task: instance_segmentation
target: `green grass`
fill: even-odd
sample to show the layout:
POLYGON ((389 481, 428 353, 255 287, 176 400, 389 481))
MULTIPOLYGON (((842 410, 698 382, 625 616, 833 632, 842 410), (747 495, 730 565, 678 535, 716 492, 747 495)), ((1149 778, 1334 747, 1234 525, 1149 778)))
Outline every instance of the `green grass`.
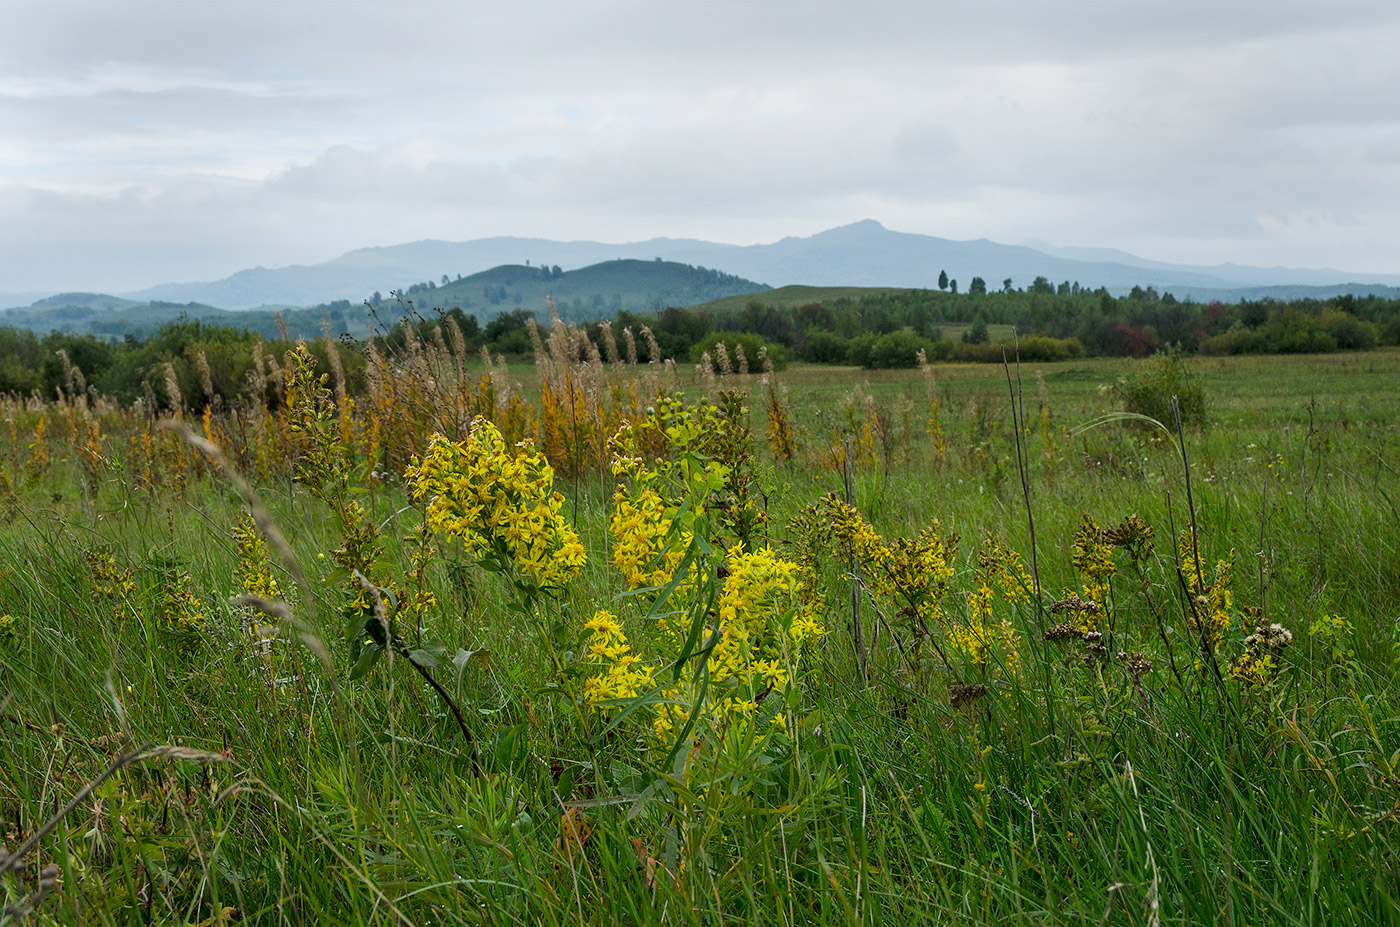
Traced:
MULTIPOLYGON (((887 631, 872 646, 872 682, 860 684, 849 626, 852 594, 843 564, 824 564, 826 639, 811 683, 792 711, 795 748, 738 771, 729 788, 686 799, 675 789, 635 801, 662 758, 634 725, 590 748, 551 683, 549 662, 497 576, 454 566, 450 545, 430 573, 440 603, 428 619, 428 636, 490 657, 435 671, 460 699, 484 759, 474 771, 452 718, 419 677, 399 663, 350 682, 337 589, 322 582, 340 532, 326 509, 290 482, 257 488, 312 582, 296 595, 295 614, 334 661, 329 671, 309 646, 281 638, 264 654, 229 607, 239 496, 207 475, 154 499, 133 491, 116 468, 86 487, 66 460, 39 482, 14 481, 0 535, 0 613, 19 616, 17 639, 0 650, 0 842, 11 849, 103 770, 126 742, 229 752, 227 763, 149 760, 114 775, 42 840, 27 869, 57 864, 63 883, 39 904, 41 921, 69 924, 205 923, 229 906, 233 924, 757 923, 1180 924, 1375 924, 1400 922, 1396 833, 1400 721, 1395 683, 1400 597, 1400 399, 1391 382, 1400 356, 1391 351, 1344 356, 1191 360, 1210 400, 1210 426, 1185 435, 1203 554, 1213 560, 1234 550, 1236 608, 1257 607, 1295 635, 1278 680, 1262 691, 1214 683, 1197 669, 1168 558, 1172 531, 1189 523, 1181 463, 1170 442, 1121 424, 1074 430, 1118 407, 1111 387, 1135 362, 1094 360, 1022 368, 1037 552, 1047 601, 1077 581, 1070 563, 1072 534, 1084 513, 1105 525, 1137 512, 1158 532, 1142 595, 1128 570, 1115 579, 1121 649, 1146 653, 1155 667, 1137 686, 1112 661, 1100 672, 1039 642, 1031 608, 1007 614, 1024 641, 1021 676, 971 709, 953 710, 943 672, 904 673, 887 631), (183 562, 211 616, 200 638, 183 639, 157 629, 148 597, 165 557, 183 562), (92 588, 82 554, 103 545, 133 566, 142 620, 119 624, 92 588), (569 801, 584 803, 592 831, 579 853, 561 838, 560 817, 569 801), (1308 633, 1321 615, 1346 615, 1354 629, 1332 641, 1308 633), (1158 628, 1164 625, 1185 682, 1175 681, 1158 628), (1038 425, 1040 374, 1049 424, 1038 425)), ((889 438, 852 476, 855 504, 887 535, 910 535, 934 518, 963 537, 957 582, 965 584, 985 530, 1029 556, 1030 539, 1012 442, 1006 375, 984 364, 935 369, 948 458, 937 464, 925 427, 928 394, 919 373, 798 366, 781 375, 802 432, 800 457, 788 467, 761 456, 758 476, 776 545, 788 541, 787 517, 822 493, 845 489, 823 458, 872 407, 884 417, 889 438)), ((590 564, 561 608, 571 624, 624 591, 604 552, 611 479, 597 474, 560 487, 590 551, 590 564)), ((396 479, 356 497, 392 539, 417 522, 396 479)), ((761 446, 763 394, 757 375, 746 382, 761 446)), ((391 544, 389 557, 403 569, 408 553, 391 544)), ((7 876, 11 902, 28 890, 7 876)), ((533 370, 511 372, 532 392, 533 370)))

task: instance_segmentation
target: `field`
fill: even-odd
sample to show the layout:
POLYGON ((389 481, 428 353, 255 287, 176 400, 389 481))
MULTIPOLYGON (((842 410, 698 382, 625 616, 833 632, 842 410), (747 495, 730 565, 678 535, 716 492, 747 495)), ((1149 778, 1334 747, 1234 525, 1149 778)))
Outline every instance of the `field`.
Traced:
POLYGON ((1206 400, 1205 425, 1164 428, 1124 415, 1124 384, 1167 376, 1164 361, 1094 360, 1013 367, 944 364, 907 372, 795 366, 777 376, 578 362, 578 342, 560 325, 531 369, 491 367, 428 344, 370 362, 364 394, 348 395, 304 354, 289 354, 241 409, 187 410, 190 444, 140 409, 122 409, 73 389, 62 402, 8 400, 0 442, 6 524, 0 535, 0 837, 6 921, 75 924, 775 924, 933 922, 980 924, 1371 924, 1400 922, 1400 707, 1394 682, 1400 643, 1400 352, 1187 360, 1185 369, 1206 400), (556 472, 514 445, 530 436, 556 472))

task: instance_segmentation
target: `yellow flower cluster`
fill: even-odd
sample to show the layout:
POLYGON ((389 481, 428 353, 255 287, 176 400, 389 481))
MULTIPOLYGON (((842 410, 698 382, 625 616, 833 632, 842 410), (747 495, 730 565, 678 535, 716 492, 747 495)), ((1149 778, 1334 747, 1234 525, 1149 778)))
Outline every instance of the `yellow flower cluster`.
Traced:
POLYGON ((986 534, 973 577, 973 590, 968 594, 969 616, 965 624, 953 622, 948 627, 949 648, 971 664, 985 669, 993 654, 999 655, 1009 673, 1014 671, 1018 664, 1017 635, 1008 615, 1003 615, 1000 621, 994 621, 993 608, 998 596, 1012 604, 1030 600, 1031 581, 1025 571, 1019 554, 1003 545, 990 534, 986 534))
POLYGON ((712 657, 711 677, 718 682, 730 677, 750 678, 765 677, 765 684, 786 682, 787 672, 782 663, 789 655, 798 653, 825 632, 817 617, 820 601, 807 598, 800 565, 777 557, 769 548, 746 552, 740 544, 728 551, 726 562, 729 574, 724 580, 718 604, 718 614, 722 638, 712 657))
POLYGON ((205 618, 201 604, 191 591, 192 580, 188 570, 172 565, 164 571, 160 590, 159 611, 162 624, 167 628, 183 631, 191 631, 203 625, 205 618))
MULTIPOLYGON (((1106 531, 1085 514, 1075 534, 1073 542, 1072 564, 1080 576, 1085 598, 1107 608, 1111 578, 1118 570, 1112 559, 1112 548, 1106 531)), ((1090 621, 1088 612, 1076 613, 1090 621)))
POLYGON ((588 654, 592 662, 607 667, 604 671, 583 681, 584 702, 600 710, 606 710, 615 706, 601 704, 612 700, 634 698, 652 682, 653 669, 641 664, 638 656, 633 653, 617 617, 607 610, 598 610, 584 627, 591 632, 588 642, 588 654))
POLYGON ((0 646, 13 646, 18 640, 19 617, 9 614, 0 614, 0 646))
POLYGON ((648 486, 630 494, 621 483, 613 494, 613 510, 608 524, 613 541, 612 561, 632 589, 665 585, 672 577, 692 539, 689 532, 672 532, 677 507, 667 504, 656 490, 648 486))
POLYGON ((1218 645, 1231 625, 1231 613, 1233 609, 1233 598, 1230 586, 1234 562, 1234 550, 1225 558, 1215 562, 1213 569, 1208 571, 1206 561, 1198 561, 1193 544, 1190 529, 1183 529, 1178 536, 1178 561, 1180 570, 1192 598, 1191 614, 1211 645, 1218 645))
POLYGON ((541 588, 560 588, 576 577, 587 560, 583 545, 560 511, 564 498, 553 490, 553 470, 546 459, 527 440, 510 449, 495 426, 483 417, 476 417, 465 442, 453 442, 441 434, 433 434, 424 458, 406 471, 414 500, 426 504, 425 521, 433 530, 462 539, 478 557, 500 554, 541 588))
POLYGON ((131 604, 136 588, 131 568, 120 568, 112 554, 104 550, 92 550, 85 553, 84 558, 91 575, 93 596, 106 599, 112 609, 113 619, 120 623, 134 616, 131 604))
MULTIPOLYGON (((718 604, 720 640, 709 659, 710 686, 701 709, 704 723, 715 734, 744 732, 762 714, 770 731, 785 726, 781 698, 768 702, 769 695, 787 687, 799 668, 803 653, 826 632, 819 618, 821 597, 812 595, 805 569, 764 549, 747 552, 739 544, 728 551, 725 576, 718 604)), ((655 712, 652 731, 659 742, 675 736, 688 722, 695 696, 686 680, 668 690, 655 712)))
POLYGON ((267 546, 251 515, 245 513, 232 530, 237 543, 239 559, 234 571, 234 584, 240 593, 259 596, 269 600, 281 597, 281 588, 272 572, 267 546))
POLYGON ((995 657, 1009 675, 1015 676, 1019 663, 1018 636, 1008 616, 1004 616, 999 622, 974 618, 966 624, 952 622, 946 627, 949 649, 971 665, 984 672, 988 670, 995 657))
POLYGON ((609 528, 613 543, 612 561, 632 589, 661 586, 671 581, 693 538, 694 523, 712 496, 722 492, 732 471, 704 454, 719 424, 711 406, 703 405, 694 410, 681 408, 678 400, 664 399, 640 422, 623 426, 611 440, 612 473, 619 481, 614 492, 609 528))
POLYGON ((867 567, 866 584, 876 596, 903 600, 907 607, 924 619, 941 616, 938 603, 947 592, 954 575, 953 564, 958 536, 940 537, 937 521, 914 537, 884 541, 854 508, 829 494, 823 501, 829 526, 844 553, 855 556, 867 567))
POLYGON ((1257 688, 1267 685, 1278 671, 1278 665, 1273 655, 1247 650, 1230 663, 1230 674, 1251 687, 1257 688))

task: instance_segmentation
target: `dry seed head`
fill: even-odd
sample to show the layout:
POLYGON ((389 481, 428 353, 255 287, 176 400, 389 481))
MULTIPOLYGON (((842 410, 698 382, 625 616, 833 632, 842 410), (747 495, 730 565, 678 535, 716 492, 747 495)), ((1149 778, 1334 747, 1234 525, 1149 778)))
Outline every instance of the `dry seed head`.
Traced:
POLYGON ((1265 625, 1261 624, 1256 631, 1245 639, 1245 643, 1248 647, 1271 653, 1282 651, 1292 644, 1293 634, 1279 623, 1273 623, 1265 625))
POLYGON ((1044 639, 1053 642, 1061 642, 1069 640, 1082 640, 1085 632, 1074 624, 1058 624, 1046 630, 1044 634, 1044 639))
POLYGON ((983 684, 959 684, 951 687, 949 691, 951 708, 958 709, 974 704, 988 694, 990 688, 983 684))
POLYGON ((1061 614, 1065 612, 1070 612, 1074 613, 1085 612, 1092 614, 1098 613, 1101 609, 1100 605, 1094 601, 1081 599, 1077 594, 1072 594, 1067 597, 1053 603, 1050 608, 1052 614, 1061 614))

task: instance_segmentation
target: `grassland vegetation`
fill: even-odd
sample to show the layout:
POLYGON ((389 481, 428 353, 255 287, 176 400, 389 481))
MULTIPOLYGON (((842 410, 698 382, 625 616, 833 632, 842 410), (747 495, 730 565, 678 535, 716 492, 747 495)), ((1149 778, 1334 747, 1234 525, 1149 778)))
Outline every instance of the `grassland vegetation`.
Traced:
POLYGON ((920 340, 912 370, 795 363, 780 374, 769 353, 716 340, 697 365, 666 363, 656 328, 519 324, 531 360, 507 361, 450 315, 399 325, 362 344, 247 341, 246 366, 220 367, 208 342, 131 397, 68 354, 41 395, 9 394, 0 438, 0 874, 4 921, 71 924, 866 923, 1376 924, 1400 920, 1400 713, 1394 681, 1400 652, 1400 407, 1393 347, 1321 354, 1023 360, 1009 365, 939 362, 920 340))

